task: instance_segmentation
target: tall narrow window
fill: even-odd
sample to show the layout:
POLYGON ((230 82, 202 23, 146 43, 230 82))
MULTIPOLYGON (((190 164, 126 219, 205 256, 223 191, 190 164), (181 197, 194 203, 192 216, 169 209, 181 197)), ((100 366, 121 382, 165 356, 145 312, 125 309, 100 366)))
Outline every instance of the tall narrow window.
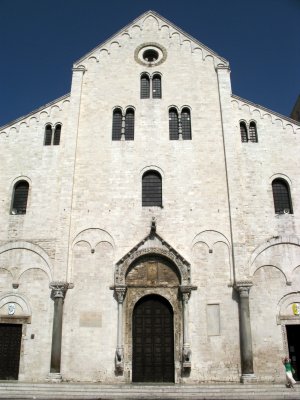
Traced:
POLYGON ((120 109, 115 109, 113 112, 112 134, 112 140, 119 140, 121 139, 122 127, 122 113, 120 109))
POLYGON ((143 74, 141 77, 141 99, 151 98, 150 97, 150 80, 148 75, 147 74, 143 74))
POLYGON ((132 109, 127 109, 125 117, 125 140, 134 140, 134 110, 132 109))
POLYGON ((152 81, 152 97, 155 98, 161 98, 161 76, 157 74, 153 76, 152 81))
POLYGON ((254 143, 258 142, 257 134, 257 130, 255 122, 251 121, 249 127, 249 140, 250 142, 254 142, 254 143))
POLYGON ((240 127, 241 141, 244 142, 248 142, 248 138, 247 129, 246 123, 243 121, 240 122, 240 127))
POLYGON ((51 145, 52 141, 52 127, 49 123, 47 126, 46 124, 45 130, 44 141, 44 145, 51 145))
POLYGON ((13 192, 13 199, 12 203, 11 214, 26 214, 27 202, 28 197, 29 185, 27 181, 20 181, 15 184, 13 192))
POLYGON ((288 183, 283 179, 277 178, 279 179, 275 179, 272 183, 272 187, 274 203, 275 212, 276 214, 287 213, 291 214, 293 213, 292 204, 290 193, 290 189, 288 183))
POLYGON ((177 110, 175 108, 171 108, 169 111, 169 136, 170 140, 178 140, 179 138, 178 116, 177 110))
POLYGON ((59 145, 60 143, 61 129, 61 125, 59 124, 55 126, 54 134, 53 145, 59 145))
POLYGON ((191 138, 191 122, 190 111, 188 108, 184 108, 181 113, 181 118, 182 134, 182 138, 185 140, 190 140, 191 138))
POLYGON ((162 179, 160 174, 156 171, 151 170, 144 173, 142 180, 142 206, 162 206, 162 179))

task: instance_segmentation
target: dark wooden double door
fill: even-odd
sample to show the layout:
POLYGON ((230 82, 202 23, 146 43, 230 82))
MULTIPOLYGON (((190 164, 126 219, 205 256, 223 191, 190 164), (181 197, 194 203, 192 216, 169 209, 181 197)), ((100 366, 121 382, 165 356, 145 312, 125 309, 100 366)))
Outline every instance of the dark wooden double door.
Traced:
POLYGON ((174 382, 174 342, 173 319, 173 311, 171 306, 167 300, 160 296, 156 295, 144 296, 136 305, 133 314, 133 374, 132 378, 133 382, 174 382))
POLYGON ((19 368, 20 354, 22 331, 22 324, 0 324, 0 380, 18 380, 19 368))

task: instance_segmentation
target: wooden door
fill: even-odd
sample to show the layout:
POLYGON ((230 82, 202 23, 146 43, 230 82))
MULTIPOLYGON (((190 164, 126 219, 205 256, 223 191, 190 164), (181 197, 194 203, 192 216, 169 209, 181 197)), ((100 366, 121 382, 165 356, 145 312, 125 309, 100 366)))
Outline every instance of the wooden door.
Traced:
POLYGON ((150 295, 142 298, 136 305, 133 312, 133 382, 174 382, 174 348, 173 325, 173 311, 171 305, 163 297, 155 295, 150 295))
POLYGON ((17 380, 19 372, 20 350, 21 346, 22 326, 21 324, 0 324, 0 380, 17 380))

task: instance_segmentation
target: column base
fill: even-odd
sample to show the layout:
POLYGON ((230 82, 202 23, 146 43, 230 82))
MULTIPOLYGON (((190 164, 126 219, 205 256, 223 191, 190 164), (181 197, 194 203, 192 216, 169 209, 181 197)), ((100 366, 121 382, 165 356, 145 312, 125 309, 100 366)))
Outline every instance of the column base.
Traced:
POLYGON ((257 379, 254 373, 250 373, 252 374, 242 374, 241 379, 241 383, 246 384, 256 383, 257 379))
POLYGON ((62 377, 61 373, 52 373, 50 372, 46 380, 49 382, 56 383, 61 383, 62 381, 62 377))

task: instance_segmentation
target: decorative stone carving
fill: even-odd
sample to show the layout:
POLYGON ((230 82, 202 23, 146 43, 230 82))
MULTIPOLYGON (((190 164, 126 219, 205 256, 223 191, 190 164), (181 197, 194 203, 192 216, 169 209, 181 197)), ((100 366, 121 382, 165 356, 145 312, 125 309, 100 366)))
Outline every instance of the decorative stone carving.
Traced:
POLYGON ((114 288, 116 296, 117 301, 120 305, 121 304, 123 303, 126 291, 126 286, 124 285, 122 286, 115 286, 114 288))
POLYGON ((55 282, 51 282, 49 286, 49 287, 51 290, 51 297, 54 301, 57 298, 65 298, 66 292, 69 287, 69 284, 65 282, 62 282, 59 281, 55 282))

